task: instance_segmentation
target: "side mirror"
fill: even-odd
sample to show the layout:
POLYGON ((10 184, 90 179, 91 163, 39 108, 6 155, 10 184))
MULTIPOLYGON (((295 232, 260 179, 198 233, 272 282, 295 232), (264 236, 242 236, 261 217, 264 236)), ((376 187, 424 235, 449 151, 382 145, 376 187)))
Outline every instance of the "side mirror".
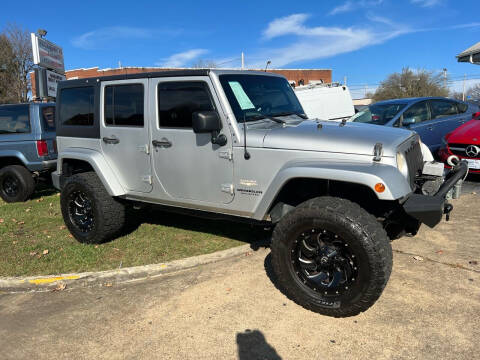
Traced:
POLYGON ((415 117, 411 117, 407 118, 403 118, 402 123, 403 126, 408 126, 416 123, 416 121, 415 117))
POLYGON ((225 135, 221 134, 219 136, 219 131, 223 128, 218 114, 216 111, 199 111, 192 114, 192 128, 195 133, 212 133, 212 143, 222 146, 227 143, 227 139, 225 135))

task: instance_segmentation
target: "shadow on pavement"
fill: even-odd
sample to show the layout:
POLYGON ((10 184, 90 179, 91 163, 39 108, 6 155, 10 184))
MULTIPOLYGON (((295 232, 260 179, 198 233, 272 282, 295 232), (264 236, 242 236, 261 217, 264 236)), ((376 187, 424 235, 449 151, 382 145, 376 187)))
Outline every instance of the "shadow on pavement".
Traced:
POLYGON ((262 226, 245 223, 239 223, 232 221, 221 219, 213 219, 193 216, 191 215, 164 211, 156 206, 149 206, 139 210, 127 209, 127 223, 122 233, 125 235, 134 231, 143 223, 173 227, 185 230, 203 232, 218 236, 225 237, 250 244, 253 250, 257 250, 260 248, 269 246, 271 237, 271 229, 266 229, 262 226))
POLYGON ((257 330, 252 330, 248 329, 241 333, 237 333, 236 339, 238 348, 238 358, 241 360, 254 360, 256 359, 281 360, 281 358, 273 347, 267 343, 265 337, 261 331, 257 330))

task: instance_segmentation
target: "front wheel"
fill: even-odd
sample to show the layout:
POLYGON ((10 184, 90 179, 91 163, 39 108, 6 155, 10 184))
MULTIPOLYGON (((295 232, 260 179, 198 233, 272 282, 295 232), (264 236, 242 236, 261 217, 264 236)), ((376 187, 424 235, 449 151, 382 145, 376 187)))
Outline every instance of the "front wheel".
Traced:
POLYGON ((272 264, 280 288, 287 296, 300 305, 308 309, 328 316, 343 317, 356 315, 372 306, 380 296, 389 278, 392 267, 392 249, 386 233, 378 221, 358 205, 347 200, 333 197, 318 197, 305 202, 284 216, 277 225, 272 235, 272 264))

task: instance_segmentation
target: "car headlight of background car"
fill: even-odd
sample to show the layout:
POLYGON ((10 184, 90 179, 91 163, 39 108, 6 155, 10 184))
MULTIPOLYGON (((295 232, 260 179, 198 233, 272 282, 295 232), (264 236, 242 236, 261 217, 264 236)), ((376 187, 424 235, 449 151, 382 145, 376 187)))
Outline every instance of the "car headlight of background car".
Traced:
POLYGON ((397 167, 401 173, 406 177, 404 178, 408 178, 408 168, 405 156, 404 155, 402 152, 398 152, 396 156, 397 167))

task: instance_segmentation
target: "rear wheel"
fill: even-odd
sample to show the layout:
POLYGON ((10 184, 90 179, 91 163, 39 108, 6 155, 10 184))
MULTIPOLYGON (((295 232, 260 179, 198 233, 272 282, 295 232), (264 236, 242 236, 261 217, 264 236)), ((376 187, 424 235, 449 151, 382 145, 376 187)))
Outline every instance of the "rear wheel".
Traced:
POLYGON ((0 195, 3 200, 10 203, 15 202, 22 202, 28 199, 33 193, 35 189, 35 182, 31 173, 24 166, 18 165, 12 165, 4 167, 0 171, 0 195))
POLYGON ((374 217, 356 204, 344 199, 329 197, 320 197, 305 202, 284 216, 277 225, 272 235, 272 263, 280 287, 289 298, 308 309, 326 315, 340 317, 352 316, 368 309, 380 296, 390 276, 392 265, 392 252, 389 240, 384 230, 374 217))
POLYGON ((125 205, 109 195, 97 175, 93 172, 88 172, 69 176, 64 185, 61 194, 61 208, 64 221, 66 225, 72 234, 79 242, 86 243, 101 243, 119 236, 125 224, 125 205))

